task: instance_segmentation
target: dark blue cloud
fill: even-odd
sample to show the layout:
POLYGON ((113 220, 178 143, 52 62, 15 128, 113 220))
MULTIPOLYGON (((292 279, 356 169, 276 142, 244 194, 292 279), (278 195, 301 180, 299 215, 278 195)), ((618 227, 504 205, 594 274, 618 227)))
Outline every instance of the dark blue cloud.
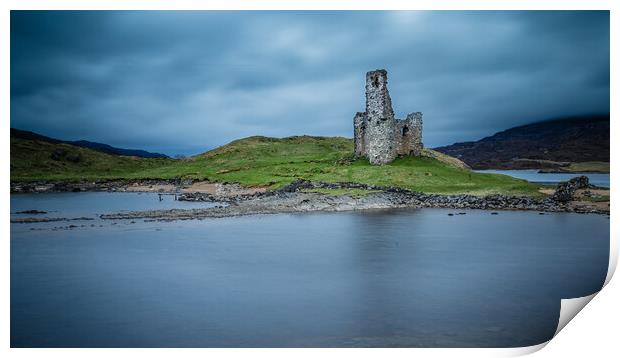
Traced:
POLYGON ((475 139, 512 126, 558 116, 609 112, 609 15, 608 11, 468 12, 182 12, 114 12, 12 11, 11 16, 11 126, 65 139, 88 139, 126 147, 135 147, 170 153, 194 154, 240 137, 254 135, 285 136, 299 134, 351 136, 353 113, 363 109, 365 71, 386 67, 396 113, 401 116, 413 111, 424 111, 424 141, 428 147, 475 139))

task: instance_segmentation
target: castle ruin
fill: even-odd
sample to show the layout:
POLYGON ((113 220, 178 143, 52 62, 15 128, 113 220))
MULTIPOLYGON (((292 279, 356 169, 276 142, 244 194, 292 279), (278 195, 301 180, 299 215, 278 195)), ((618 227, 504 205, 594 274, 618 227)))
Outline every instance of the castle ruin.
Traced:
POLYGON ((412 155, 419 156, 423 148, 422 139, 422 112, 410 113, 405 120, 395 118, 387 85, 387 70, 377 70, 366 73, 366 112, 357 112, 354 118, 354 132, 355 154, 356 158, 366 157, 372 165, 388 164, 397 157, 403 155, 412 155))

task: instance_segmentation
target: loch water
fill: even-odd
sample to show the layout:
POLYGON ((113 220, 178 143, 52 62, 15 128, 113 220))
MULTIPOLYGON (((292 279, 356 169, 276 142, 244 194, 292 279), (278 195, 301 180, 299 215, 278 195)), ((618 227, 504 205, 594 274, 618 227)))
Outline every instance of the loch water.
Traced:
POLYGON ((535 169, 513 170, 500 170, 490 169, 488 170, 477 170, 475 172, 497 174, 502 174, 529 181, 542 184, 556 184, 560 182, 567 181, 574 177, 583 176, 588 177, 590 184, 605 188, 610 188, 610 173, 542 173, 535 169))
POLYGON ((12 194, 10 212, 32 209, 50 211, 42 216, 87 216, 95 220, 30 224, 11 224, 11 347, 509 347, 535 345, 551 338, 557 326, 561 299, 585 296, 600 290, 606 277, 609 253, 609 218, 603 215, 501 211, 430 209, 375 210, 351 212, 265 215, 171 222, 105 221, 96 215, 121 210, 185 207, 216 204, 175 202, 170 196, 160 201, 156 194, 102 193, 12 194))

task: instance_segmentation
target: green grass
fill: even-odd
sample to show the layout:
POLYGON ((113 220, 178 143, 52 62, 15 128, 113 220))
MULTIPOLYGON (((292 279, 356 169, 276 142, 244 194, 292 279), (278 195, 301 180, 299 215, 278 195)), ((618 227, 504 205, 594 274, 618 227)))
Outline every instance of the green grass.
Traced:
POLYGON ((581 200, 591 202, 606 202, 610 201, 610 196, 606 195, 593 195, 595 196, 585 197, 585 196, 581 198, 581 200))
POLYGON ((220 182, 233 182, 248 186, 268 186, 272 188, 282 187, 299 178, 327 182, 355 182, 386 186, 396 186, 423 192, 448 194, 465 193, 482 195, 498 193, 520 195, 538 195, 538 186, 525 181, 502 175, 471 172, 459 160, 426 150, 423 157, 405 157, 397 159, 388 165, 376 166, 370 165, 366 159, 353 159, 353 143, 351 139, 336 137, 320 137, 299 136, 280 139, 261 137, 252 137, 241 139, 205 153, 184 160, 162 159, 146 159, 114 156, 86 149, 64 145, 66 150, 79 151, 84 159, 78 163, 50 159, 52 151, 60 145, 11 139, 11 181, 52 180, 143 179, 156 179, 187 178, 220 182))
POLYGON ((89 149, 66 144, 53 144, 46 142, 26 140, 11 138, 11 152, 10 173, 11 181, 32 181, 37 180, 60 181, 85 181, 107 179, 129 178, 135 173, 160 167, 175 162, 170 159, 145 159, 141 158, 111 155, 89 149), (53 151, 65 151, 64 155, 58 160, 51 159, 53 151), (71 157, 80 157, 77 163, 70 160, 71 157))
POLYGON ((566 167, 561 167, 562 171, 577 173, 582 172, 591 172, 610 173, 610 162, 602 162, 592 161, 590 162, 586 162, 572 163, 566 167))

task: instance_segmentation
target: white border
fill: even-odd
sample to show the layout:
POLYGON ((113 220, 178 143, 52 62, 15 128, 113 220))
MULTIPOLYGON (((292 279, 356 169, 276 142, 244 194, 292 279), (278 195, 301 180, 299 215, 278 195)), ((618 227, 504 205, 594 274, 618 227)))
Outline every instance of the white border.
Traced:
MULTIPOLYGON (((2 85, 0 91, 3 111, 7 122, 10 117, 10 73, 9 68, 10 14, 9 10, 46 9, 103 10, 121 9, 180 10, 190 9, 215 10, 354 10, 406 9, 414 10, 611 10, 611 99, 617 98, 618 90, 618 72, 615 64, 619 63, 618 51, 620 18, 618 12, 620 2, 597 0, 582 1, 570 0, 474 0, 464 1, 444 0, 435 2, 431 0, 407 1, 387 0, 377 1, 359 0, 355 1, 333 0, 278 0, 198 1, 178 0, 173 1, 157 0, 146 1, 80 0, 30 0, 14 1, 2 1, 3 10, 0 23, 2 27, 2 85)), ((536 346, 512 349, 317 349, 310 350, 290 349, 211 349, 207 351, 200 349, 151 349, 147 350, 123 349, 106 350, 56 349, 52 350, 30 349, 10 349, 10 331, 9 280, 10 276, 9 173, 2 175, 0 186, 4 188, 2 201, 4 217, 2 224, 3 260, 1 280, 4 291, 1 300, 3 312, 0 332, 4 340, 4 350, 16 356, 28 356, 40 353, 53 357, 80 356, 84 354, 91 356, 148 354, 155 357, 172 354, 233 356, 239 354, 248 354, 268 357, 297 355, 310 357, 318 354, 332 356, 351 354, 358 356, 382 356, 386 354, 400 356, 419 354, 426 356, 511 356, 531 353, 545 347, 547 343, 536 346)), ((578 324, 569 324, 560 335, 549 343, 549 347, 537 354, 544 356, 582 355, 617 351, 616 340, 619 313, 620 287, 617 283, 608 285, 617 265, 618 251, 618 226, 615 219, 616 205, 612 200, 611 237, 611 255, 605 290, 602 295, 592 295, 578 301, 564 300, 563 307, 579 302, 584 302, 594 298, 594 304, 577 317, 578 324)), ((5 124, 1 129, 3 168, 9 168, 10 156, 9 126, 5 124)), ((615 138, 618 131, 615 119, 617 110, 616 103, 611 102, 611 138, 615 138)), ((611 168, 617 167, 619 145, 611 140, 611 168)), ((612 186, 611 196, 615 198, 617 190, 612 186)), ((612 169, 611 181, 615 183, 616 175, 612 169)))

